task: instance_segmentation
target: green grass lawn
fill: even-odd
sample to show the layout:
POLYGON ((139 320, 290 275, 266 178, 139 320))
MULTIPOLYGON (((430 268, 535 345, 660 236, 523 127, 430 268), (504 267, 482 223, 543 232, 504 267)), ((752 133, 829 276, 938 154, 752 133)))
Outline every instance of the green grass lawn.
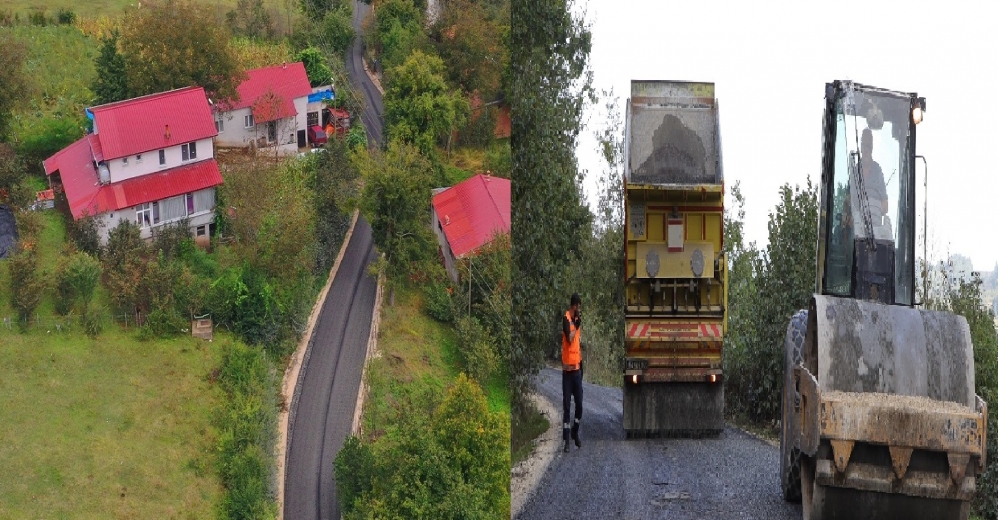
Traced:
POLYGON ((136 341, 134 332, 112 327, 94 341, 79 332, 61 333, 38 329, 23 334, 0 328, 0 364, 4 371, 0 384, 0 518, 211 518, 222 491, 211 467, 213 456, 212 412, 222 398, 222 392, 209 382, 209 374, 220 362, 219 344, 186 337, 145 342, 136 341))
MULTIPOLYGON (((405 287, 397 290, 394 307, 389 305, 387 290, 383 302, 377 347, 378 355, 368 367, 369 394, 364 406, 363 419, 366 434, 376 435, 394 421, 406 403, 427 403, 442 396, 445 389, 462 371, 461 355, 458 349, 456 333, 453 326, 435 321, 423 311, 422 294, 418 288, 405 287)), ((484 386, 490 410, 509 415, 510 407, 508 388, 503 374, 495 377, 484 386)))
MULTIPOLYGON (((20 334, 17 327, 0 327, 0 505, 0 518, 212 518, 223 493, 213 467, 215 441, 211 417, 225 396, 208 379, 220 363, 220 341, 209 343, 187 337, 142 342, 136 339, 137 331, 110 324, 96 341, 85 336, 80 326, 58 330, 54 324, 66 321, 54 314, 54 291, 48 290, 37 310, 41 323, 20 334)), ((57 211, 37 212, 42 224, 36 244, 40 272, 54 272, 65 243, 65 223, 57 211)), ((0 261, 0 316, 13 318, 7 261, 0 261)), ((99 288, 94 304, 105 304, 104 290, 99 288)))

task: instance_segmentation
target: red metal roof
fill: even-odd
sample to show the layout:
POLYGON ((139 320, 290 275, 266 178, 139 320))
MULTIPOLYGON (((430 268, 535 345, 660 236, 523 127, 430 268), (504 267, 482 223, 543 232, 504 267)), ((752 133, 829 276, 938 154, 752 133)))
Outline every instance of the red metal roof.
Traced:
POLYGON ((287 64, 261 68, 247 71, 248 78, 238 86, 239 100, 230 110, 248 107, 252 107, 255 123, 261 123, 298 114, 293 103, 294 99, 308 96, 312 91, 304 66, 301 62, 287 64), (272 91, 277 103, 269 103, 266 97, 272 91))
POLYGON ((64 191, 74 218, 78 219, 87 214, 95 215, 187 193, 222 184, 223 180, 214 159, 204 160, 190 164, 101 186, 94 164, 90 141, 86 136, 44 161, 45 172, 50 175, 59 170, 64 191))
POLYGON ((90 109, 94 116, 96 134, 100 142, 101 154, 108 160, 212 137, 217 135, 213 117, 203 87, 187 87, 98 106, 90 109))
POLYGON ((508 179, 478 174, 434 196, 432 203, 445 235, 455 257, 460 258, 484 245, 496 233, 508 233, 510 229, 510 183, 508 179))

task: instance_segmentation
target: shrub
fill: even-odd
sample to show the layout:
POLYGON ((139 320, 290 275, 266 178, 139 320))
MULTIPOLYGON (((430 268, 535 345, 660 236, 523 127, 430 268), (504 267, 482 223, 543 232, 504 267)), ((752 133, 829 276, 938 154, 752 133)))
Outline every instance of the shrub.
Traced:
POLYGON ((84 309, 88 308, 102 273, 102 268, 99 261, 85 252, 76 252, 69 258, 63 277, 65 282, 72 287, 72 295, 82 301, 84 309))
POLYGON ((424 306, 428 315, 438 321, 445 323, 453 322, 454 316, 454 304, 452 300, 449 284, 444 280, 438 278, 430 281, 429 283, 423 285, 424 301, 424 306))
POLYGON ((478 381, 483 383, 488 380, 497 368, 499 360, 494 345, 486 331, 475 317, 466 316, 458 320, 456 326, 458 334, 458 345, 464 359, 469 374, 478 381))
POLYGON ((32 10, 28 15, 28 20, 31 25, 41 26, 45 26, 48 24, 48 20, 45 14, 44 10, 32 10))
POLYGON ((57 314, 64 316, 71 312, 76 300, 76 293, 73 285, 69 282, 68 275, 68 257, 64 257, 57 266, 53 281, 56 294, 55 301, 55 310, 57 314))
POLYGON ((275 470, 272 452, 276 438, 277 404, 275 398, 273 370, 265 354, 260 349, 236 343, 228 343, 224 346, 219 382, 226 395, 226 404, 217 411, 216 419, 219 429, 217 452, 219 473, 226 491, 221 507, 224 518, 274 518, 277 513, 271 486, 275 470))
POLYGON ((58 23, 64 25, 72 25, 76 21, 77 17, 76 13, 70 9, 60 8, 56 16, 58 23))
POLYGON ((77 248, 82 251, 96 257, 100 255, 99 220, 92 216, 85 216, 78 220, 71 218, 67 219, 67 233, 77 248))
POLYGON ((27 328, 31 317, 41 300, 44 288, 43 278, 37 271, 37 258, 35 252, 30 249, 21 248, 8 260, 10 277, 11 301, 12 305, 17 311, 20 325, 23 330, 27 328))
POLYGON ((91 338, 95 339, 104 331, 106 316, 105 310, 101 307, 86 307, 81 318, 85 333, 91 338))
POLYGON ((177 222, 164 226, 156 231, 151 248, 154 254, 158 251, 168 262, 176 258, 182 256, 184 252, 195 248, 194 240, 190 231, 189 221, 186 217, 177 222))
POLYGON ((157 337, 167 337, 180 333, 182 329, 188 326, 188 323, 177 313, 175 309, 167 307, 168 308, 153 308, 147 315, 140 332, 140 339, 149 339, 157 337))
POLYGON ((479 110, 477 116, 470 119, 467 123, 458 133, 458 141, 461 145, 468 146, 486 148, 490 146, 495 139, 495 128, 497 119, 498 109, 494 106, 488 106, 479 110))
POLYGON ((280 326, 278 321, 279 309, 274 290, 262 274, 246 265, 240 268, 227 269, 212 285, 209 294, 210 309, 219 323, 229 324, 250 345, 274 345, 279 338, 280 326))
POLYGON ((493 175, 506 178, 511 178, 512 166, 511 146, 509 139, 505 139, 494 143, 488 148, 483 165, 493 175))

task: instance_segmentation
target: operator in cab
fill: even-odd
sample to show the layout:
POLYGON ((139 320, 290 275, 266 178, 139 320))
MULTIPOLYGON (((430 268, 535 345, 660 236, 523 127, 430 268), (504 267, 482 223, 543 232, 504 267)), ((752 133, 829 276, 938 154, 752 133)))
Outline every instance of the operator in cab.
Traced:
MULTIPOLYGON (((860 169, 868 203, 875 239, 893 240, 892 225, 888 215, 889 203, 886 185, 882 169, 879 163, 873 160, 873 137, 871 129, 867 128, 862 131, 861 142, 860 169)), ((846 225, 854 231, 865 233, 865 227, 862 206, 857 198, 860 194, 858 189, 854 190, 850 187, 850 197, 846 199, 852 211, 846 211, 846 225), (854 222, 856 227, 851 227, 854 222)))
POLYGON ((583 395, 582 378, 581 327, 581 297, 577 294, 572 294, 570 301, 570 308, 565 312, 562 322, 563 333, 562 337, 563 401, 563 429, 564 451, 569 453, 570 449, 569 438, 573 439, 577 447, 581 449, 581 442, 579 436, 579 430, 582 413, 582 399, 583 395), (573 396, 575 401, 574 421, 570 422, 572 418, 570 413, 573 396))

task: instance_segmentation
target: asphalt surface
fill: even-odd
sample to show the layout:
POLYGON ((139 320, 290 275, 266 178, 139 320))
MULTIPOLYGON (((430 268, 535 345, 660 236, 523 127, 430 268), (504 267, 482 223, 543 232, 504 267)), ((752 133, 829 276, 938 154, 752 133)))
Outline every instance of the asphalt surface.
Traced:
POLYGON ((362 32, 361 24, 369 9, 370 5, 354 0, 353 5, 353 15, 352 24, 357 36, 346 59, 346 67, 355 88, 362 95, 364 102, 364 109, 361 118, 366 130, 369 143, 380 145, 383 141, 382 123, 383 119, 383 105, 381 93, 369 78, 363 67, 362 55, 363 47, 360 36, 362 32))
POLYGON ((364 219, 359 219, 317 321, 314 332, 314 343, 302 368, 304 373, 298 390, 298 401, 293 413, 288 452, 284 518, 291 520, 331 520, 340 518, 333 472, 333 460, 351 431, 356 402, 364 365, 377 286, 376 278, 368 274, 367 267, 375 258, 370 228, 364 219))
MULTIPOLYGON (((314 341, 304 363, 291 418, 285 484, 284 518, 290 520, 332 520, 340 518, 340 510, 336 495, 333 464, 336 455, 350 433, 363 371, 377 286, 376 278, 368 274, 367 267, 376 258, 369 224, 363 218, 359 218, 335 278, 331 285, 314 330, 314 341)), ((371 146, 379 146, 382 138, 382 101, 380 93, 365 72, 361 60, 361 44, 358 36, 345 61, 353 85, 364 95, 364 111, 361 115, 371 146)), ((362 21, 369 8, 367 4, 354 1, 353 27, 360 35, 362 21)))
MULTIPOLYGON (((800 519, 800 505, 783 502, 779 484, 779 449, 737 429, 727 427, 717 439, 625 440, 621 424, 622 393, 619 388, 603 387, 585 383, 581 432, 582 448, 577 450, 572 444, 570 453, 558 453, 517 519, 566 519, 609 518, 632 519, 666 518, 671 519, 727 518, 750 519, 800 519)), ((537 383, 539 393, 562 409, 561 371, 545 368, 539 375, 537 383)))

